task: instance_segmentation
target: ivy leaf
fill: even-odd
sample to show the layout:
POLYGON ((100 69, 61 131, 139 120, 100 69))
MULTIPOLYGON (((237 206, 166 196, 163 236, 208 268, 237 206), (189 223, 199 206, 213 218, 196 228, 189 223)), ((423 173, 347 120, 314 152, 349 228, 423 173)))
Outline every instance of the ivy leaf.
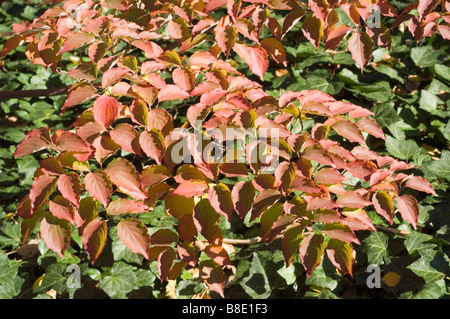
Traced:
POLYGON ((424 68, 427 67, 431 67, 438 63, 438 59, 440 54, 439 51, 437 51, 430 46, 419 46, 411 49, 411 58, 417 66, 424 68))
POLYGON ((121 261, 114 263, 111 269, 111 274, 106 276, 100 280, 99 284, 99 288, 106 292, 110 297, 118 296, 119 298, 136 288, 137 279, 136 275, 134 271, 136 268, 121 261))
POLYGON ((371 264, 382 265, 389 260, 388 243, 388 236, 381 232, 372 232, 368 237, 363 240, 364 246, 363 250, 367 253, 368 261, 371 264))
POLYGON ((48 266, 45 271, 45 275, 42 281, 40 286, 38 286, 33 292, 40 293, 45 293, 53 288, 58 294, 62 294, 67 288, 67 277, 65 273, 67 269, 67 264, 55 263, 48 266))
POLYGON ((445 278, 446 274, 448 271, 448 263, 442 252, 435 252, 434 256, 424 256, 419 259, 408 266, 406 268, 411 270, 418 276, 423 278, 427 284, 438 281, 445 278))
POLYGON ((409 140, 401 141, 394 138, 386 134, 386 148, 389 153, 393 156, 400 159, 404 160, 408 160, 412 158, 416 154, 422 153, 423 151, 417 144, 414 140, 409 140))
POLYGON ((249 273, 246 277, 241 279, 241 285, 247 294, 253 298, 258 299, 265 299, 269 297, 271 293, 271 289, 269 284, 269 280, 267 276, 266 271, 262 264, 260 259, 257 253, 253 252, 252 257, 249 273))

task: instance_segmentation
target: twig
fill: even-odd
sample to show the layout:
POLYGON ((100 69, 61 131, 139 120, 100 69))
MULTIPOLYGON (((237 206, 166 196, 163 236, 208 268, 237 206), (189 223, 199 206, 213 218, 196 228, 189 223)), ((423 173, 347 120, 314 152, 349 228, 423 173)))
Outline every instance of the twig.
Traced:
POLYGON ((60 95, 67 94, 67 92, 70 87, 71 86, 66 86, 62 87, 54 88, 50 89, 34 90, 29 90, 7 91, 0 91, 0 100, 2 100, 14 98, 21 98, 36 97, 47 96, 60 95))
POLYGON ((408 236, 407 235, 411 234, 411 232, 410 231, 402 230, 395 229, 382 226, 378 225, 375 225, 375 228, 380 231, 388 232, 400 235, 408 236))

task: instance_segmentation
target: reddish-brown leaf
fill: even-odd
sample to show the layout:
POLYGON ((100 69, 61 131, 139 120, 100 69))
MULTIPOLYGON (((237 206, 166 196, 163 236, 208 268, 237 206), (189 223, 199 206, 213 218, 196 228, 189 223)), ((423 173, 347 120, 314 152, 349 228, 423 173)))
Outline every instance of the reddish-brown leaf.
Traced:
POLYGON ((129 73, 129 69, 128 69, 116 67, 114 68, 108 69, 108 70, 104 72, 102 79, 101 84, 104 89, 119 82, 123 77, 129 73))
POLYGON ((353 249, 350 244, 337 239, 330 239, 327 244, 326 251, 327 255, 329 259, 335 267, 343 271, 344 273, 352 275, 353 255, 353 249))
POLYGON ((360 68, 362 73, 364 68, 370 60, 372 56, 373 48, 373 42, 371 38, 364 32, 354 32, 348 41, 348 47, 353 59, 360 68))
POLYGON ((58 178, 46 175, 40 175, 33 183, 30 192, 29 196, 31 204, 31 211, 34 212, 37 210, 45 203, 56 187, 57 179, 58 178))
POLYGON ((244 220, 246 215, 252 207, 255 194, 255 189, 253 185, 250 181, 241 181, 234 185, 231 192, 231 196, 234 208, 237 214, 244 220))
POLYGON ((72 233, 72 229, 70 223, 66 220, 60 219, 51 215, 47 215, 41 222, 40 227, 40 234, 43 241, 48 248, 57 254, 62 258, 64 258, 64 253, 66 249, 69 245, 71 240, 72 233))
POLYGON ((63 197, 59 195, 57 195, 54 199, 49 201, 49 210, 52 214, 54 216, 60 219, 63 219, 68 221, 72 223, 74 223, 74 210, 72 205, 68 200, 63 197))
POLYGON ((102 170, 97 170, 91 173, 91 172, 86 175, 84 180, 86 189, 92 197, 96 199, 106 208, 108 205, 109 200, 112 193, 112 188, 111 181, 108 175, 102 170))
POLYGON ((66 174, 59 176, 57 183, 58 189, 63 197, 68 200, 77 207, 79 207, 79 203, 81 194, 81 182, 78 174, 74 172, 70 172, 66 174))
POLYGON ((147 156, 155 160, 158 165, 160 165, 164 154, 165 147, 164 143, 164 139, 160 131, 156 129, 150 129, 152 130, 142 132, 139 137, 139 143, 142 149, 147 156))
POLYGON ((258 45, 249 46, 237 42, 234 44, 233 49, 247 64, 252 72, 257 75, 263 80, 265 74, 267 70, 269 62, 267 53, 262 47, 258 45))
POLYGON ((423 177, 419 176, 412 176, 406 180, 406 182, 403 187, 408 187, 414 189, 431 194, 435 196, 437 196, 437 195, 434 189, 431 185, 430 182, 423 177))
POLYGON ((230 258, 227 252, 224 247, 219 245, 212 244, 207 246, 203 249, 203 252, 217 264, 220 266, 232 265, 230 258))
POLYGON ((306 234, 300 246, 299 252, 300 254, 300 259, 306 271, 307 277, 309 277, 316 267, 320 264, 322 255, 324 254, 325 248, 325 244, 324 237, 319 234, 306 234))
POLYGON ((116 158, 108 164, 105 170, 112 182, 114 184, 118 187, 120 191, 124 192, 132 197, 139 200, 144 200, 148 198, 147 194, 143 188, 141 181, 140 176, 136 169, 128 160, 121 158, 116 158))
POLYGON ((410 223, 413 227, 415 230, 417 227, 417 222, 419 218, 419 213, 420 211, 418 202, 414 196, 408 194, 404 194, 406 195, 399 196, 397 200, 397 206, 400 213, 404 220, 410 223))
POLYGON ((200 262, 199 267, 200 272, 200 276, 205 282, 209 289, 220 294, 224 298, 225 275, 221 267, 211 260, 205 260, 200 262))
POLYGON ((393 199, 392 198, 388 193, 383 191, 379 191, 374 194, 372 198, 372 202, 377 213, 383 217, 391 224, 393 223, 394 207, 393 199))
POLYGON ((86 225, 83 231, 82 238, 84 250, 88 253, 91 263, 93 265, 102 252, 105 246, 107 238, 107 228, 106 221, 104 220, 95 219, 86 225))
POLYGON ((145 204, 141 202, 133 200, 120 198, 109 203, 106 210, 108 215, 112 215, 113 216, 117 215, 130 214, 136 214, 141 213, 148 212, 150 208, 145 204))
POLYGON ((147 259, 149 258, 150 238, 147 227, 141 221, 137 219, 130 219, 122 219, 117 226, 117 234, 122 243, 130 249, 134 253, 143 255, 147 259))
POLYGON ((95 100, 93 107, 93 114, 95 121, 103 124, 107 128, 112 124, 117 117, 119 112, 120 106, 119 102, 114 98, 106 95, 103 95, 95 100))
POLYGON ((220 214, 230 220, 233 210, 233 203, 231 197, 231 193, 227 185, 223 183, 219 183, 213 187, 211 187, 208 194, 208 198, 210 202, 212 207, 220 214))

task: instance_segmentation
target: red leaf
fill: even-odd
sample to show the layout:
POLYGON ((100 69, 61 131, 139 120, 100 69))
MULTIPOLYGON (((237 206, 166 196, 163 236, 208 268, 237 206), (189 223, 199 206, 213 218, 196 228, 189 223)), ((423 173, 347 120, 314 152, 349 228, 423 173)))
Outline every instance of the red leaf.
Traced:
POLYGON ((54 216, 60 219, 63 219, 68 221, 72 223, 74 223, 74 210, 72 205, 68 200, 63 197, 59 195, 54 198, 54 199, 49 201, 49 210, 52 214, 54 216))
POLYGON ((373 46, 373 42, 369 36, 364 32, 354 32, 348 41, 348 47, 353 59, 361 69, 361 73, 364 68, 370 60, 372 56, 373 46))
POLYGON ((364 230, 369 229, 367 230, 375 231, 376 230, 370 218, 367 214, 363 209, 344 209, 342 212, 343 215, 347 217, 344 221, 345 223, 350 229, 355 230, 364 230))
POLYGON ((89 99, 94 98, 92 97, 98 96, 98 92, 92 84, 82 81, 84 82, 77 82, 71 86, 67 93, 67 97, 62 108, 63 113, 65 109, 71 107, 78 105, 89 99))
POLYGON ((314 46, 317 49, 320 44, 322 38, 324 34, 323 30, 324 26, 322 20, 318 19, 315 15, 311 14, 304 19, 302 26, 302 31, 305 36, 314 46))
POLYGON ((104 72, 102 79, 101 84, 104 89, 120 81, 123 77, 129 73, 129 69, 128 69, 116 67, 114 68, 108 69, 108 70, 104 72))
POLYGON ((330 224, 325 224, 324 229, 322 232, 328 236, 334 239, 336 239, 349 243, 361 244, 360 243, 353 231, 347 226, 339 223, 328 223, 330 224))
POLYGON ((221 267, 211 260, 207 260, 200 262, 199 267, 200 272, 200 276, 205 282, 209 289, 220 294, 224 299, 225 276, 221 267))
POLYGON ((170 215, 178 219, 182 218, 185 215, 192 215, 195 206, 195 202, 194 198, 188 198, 184 196, 171 193, 168 193, 165 197, 164 203, 165 201, 166 212, 170 215))
POLYGON ((361 195, 358 192, 354 191, 348 191, 341 195, 340 195, 336 202, 344 207, 355 208, 363 208, 369 205, 373 205, 371 204, 373 203, 367 200, 361 195))
POLYGON ((168 111, 162 108, 157 107, 149 111, 148 125, 148 129, 156 128, 157 129, 165 136, 166 136, 173 130, 174 126, 173 119, 169 112, 168 111))
POLYGON ((374 205, 375 209, 378 214, 382 216, 391 224, 393 223, 394 207, 393 201, 391 196, 387 193, 383 191, 379 191, 374 194, 372 198, 372 201, 374 205))
POLYGON ((348 180, 348 178, 344 176, 338 171, 336 169, 325 167, 320 170, 316 173, 314 177, 314 181, 317 183, 326 184, 336 184, 344 182, 348 180))
POLYGON ((170 177, 171 177, 171 175, 169 171, 165 166, 159 165, 150 165, 141 171, 141 178, 144 188, 150 187, 161 182, 162 182, 170 177))
POLYGON ((72 32, 71 34, 67 35, 67 37, 58 52, 57 55, 61 55, 65 52, 71 51, 84 45, 94 40, 93 36, 87 32, 82 31, 78 31, 76 32, 72 32))
POLYGON ((196 228, 210 243, 214 243, 220 230, 218 226, 220 216, 213 208, 208 200, 209 199, 201 199, 196 205, 194 209, 193 219, 196 228))
POLYGON ((150 238, 147 227, 140 220, 136 219, 123 219, 117 226, 117 234, 122 243, 130 249, 134 253, 143 255, 147 259, 149 258, 150 238))
POLYGON ((398 209, 400 213, 404 220, 410 223, 413 227, 415 230, 417 227, 417 222, 419 218, 419 212, 420 214, 419 205, 416 199, 416 198, 411 195, 407 194, 404 195, 400 196, 399 196, 397 200, 397 203, 398 209))
POLYGON ((332 125, 332 128, 340 135, 346 138, 351 142, 355 142, 360 143, 364 145, 366 145, 364 137, 361 132, 359 128, 353 123, 347 120, 340 120, 338 121, 332 125))
POLYGON ((94 264, 97 259, 100 255, 102 251, 105 246, 107 238, 107 228, 106 221, 97 219, 96 219, 87 224, 85 228, 84 228, 82 236, 83 246, 85 250, 88 254, 92 264, 94 264))
POLYGON ((246 215, 250 210, 253 204, 253 200, 255 195, 255 189, 253 185, 250 181, 241 181, 234 185, 231 194, 233 205, 236 212, 243 221, 246 215))
POLYGON ((296 175, 296 167, 295 163, 289 162, 283 162, 278 165, 278 166, 275 171, 274 176, 275 174, 275 182, 278 188, 283 192, 287 192, 287 191, 290 187, 296 175))
POLYGON ((158 271, 161 281, 166 280, 171 269, 174 261, 176 258, 176 254, 174 250, 170 247, 168 247, 160 253, 157 259, 157 267, 158 271))
POLYGON ((202 181, 188 181, 181 183, 173 192, 173 194, 188 197, 201 196, 206 192, 208 188, 208 184, 206 182, 202 181))
POLYGON ((226 58, 228 58, 231 49, 236 42, 237 35, 237 31, 234 26, 230 25, 229 16, 223 16, 220 20, 214 31, 215 31, 215 37, 217 44, 223 53, 224 53, 226 58))
POLYGON ((160 131, 156 129, 152 129, 149 131, 143 131, 140 135, 139 139, 139 143, 142 149, 147 156, 155 160, 158 165, 160 165, 164 154, 165 147, 164 143, 164 139, 160 131))
POLYGON ((24 39, 21 35, 15 35, 7 40, 6 40, 0 53, 0 58, 3 57, 10 52, 15 49, 22 43, 23 43, 24 39))
POLYGON ((112 182, 114 184, 118 187, 120 191, 124 192, 134 198, 140 200, 144 200, 148 198, 147 194, 143 188, 141 181, 140 176, 136 169, 128 160, 120 158, 116 158, 108 164, 105 170, 112 182))
POLYGON ((85 227, 92 221, 98 217, 98 203, 94 198, 90 197, 86 197, 82 199, 81 198, 78 210, 76 211, 74 217, 76 227, 77 226, 79 234, 82 235, 85 227))
POLYGON ((114 98, 106 95, 103 95, 95 100, 93 107, 93 114, 95 121, 103 124, 107 128, 112 124, 117 117, 119 112, 120 106, 119 102, 114 98))
POLYGON ((230 220, 233 210, 233 203, 231 197, 231 193, 227 185, 223 183, 219 183, 213 187, 211 187, 208 194, 208 198, 210 202, 212 207, 220 214, 230 220))
POLYGON ((294 180, 292 184, 292 188, 295 190, 304 192, 308 194, 319 194, 323 191, 322 190, 314 181, 308 178, 306 178, 302 176, 297 176, 294 180))
POLYGON ((139 144, 139 134, 136 130, 131 124, 127 123, 119 123, 113 128, 115 129, 110 130, 110 135, 113 141, 122 147, 125 151, 133 153, 142 156, 142 150, 139 144))
POLYGON ((244 44, 239 43, 235 43, 233 49, 247 64, 252 72, 257 75, 263 80, 265 74, 267 70, 269 62, 267 53, 262 47, 258 45, 248 46, 244 44))
POLYGON ((450 25, 446 24, 440 24, 438 27, 438 29, 444 39, 449 40, 450 40, 450 25))
POLYGON ((185 91, 190 91, 194 88, 195 84, 195 77, 194 72, 190 69, 186 68, 184 69, 180 68, 176 68, 172 73, 172 77, 175 84, 180 88, 185 91))
POLYGON ((280 41, 274 38, 265 38, 260 42, 262 47, 266 50, 267 54, 275 61, 286 66, 287 64, 286 57, 286 53, 284 47, 280 41))
POLYGON ((286 16, 283 22, 282 38, 284 38, 284 37, 289 30, 299 22, 301 18, 305 15, 306 11, 302 9, 297 9, 289 12, 286 16))
POLYGON ((325 50, 329 49, 334 50, 342 41, 346 36, 346 35, 353 29, 348 26, 343 24, 340 24, 330 32, 327 36, 326 42, 325 45, 325 50))
POLYGON ((86 174, 84 181, 86 189, 92 197, 96 199, 106 208, 108 205, 109 200, 112 193, 112 188, 111 181, 108 175, 102 170, 96 170, 95 172, 86 174))
POLYGON ((179 238, 177 234, 171 230, 169 229, 160 229, 151 235, 151 245, 156 245, 154 246, 163 245, 168 245, 173 243, 177 243, 179 242, 179 238))
POLYGON ((436 192, 435 191, 429 182, 429 181, 424 178, 420 176, 413 176, 409 178, 408 178, 404 186, 404 187, 408 187, 414 189, 431 194, 435 196, 437 196, 436 192))
POLYGON ((178 254, 181 260, 187 263, 192 267, 195 267, 197 263, 197 253, 194 246, 190 243, 179 243, 177 247, 178 254))
POLYGON ((125 199, 121 198, 110 202, 106 210, 108 215, 112 215, 113 216, 117 215, 130 214, 135 214, 148 212, 150 208, 148 206, 141 202, 128 199, 125 199))
POLYGON ((418 6, 417 9, 419 14, 419 18, 422 19, 430 13, 432 13, 430 12, 436 8, 436 6, 441 2, 438 0, 419 0, 418 6))
POLYGON ((223 267, 227 265, 232 265, 230 258, 225 248, 219 245, 216 245, 212 244, 214 245, 209 245, 204 248, 203 252, 217 264, 223 267))
POLYGON ((81 184, 79 176, 74 172, 69 172, 68 174, 59 176, 57 183, 58 189, 63 197, 68 200, 77 207, 79 207, 79 203, 81 194, 81 184))
POLYGON ((343 271, 344 273, 352 275, 353 255, 353 249, 350 244, 347 243, 340 240, 334 239, 330 239, 327 245, 326 250, 327 255, 329 259, 335 267, 343 271))
POLYGON ((92 150, 90 146, 79 136, 74 133, 70 132, 62 131, 58 130, 60 131, 56 131, 52 138, 56 147, 56 149, 62 152, 67 151, 75 153, 90 153, 92 150))
POLYGON ((322 255, 324 254, 325 249, 325 245, 324 236, 317 234, 306 234, 300 246, 299 252, 300 254, 300 259, 306 271, 307 277, 309 277, 316 267, 320 264, 322 255))
POLYGON ((359 129, 360 129, 378 138, 385 140, 385 136, 383 131, 379 124, 374 120, 370 118, 366 117, 364 117, 356 123, 359 129))
POLYGON ((170 100, 182 100, 186 99, 190 97, 190 94, 176 85, 172 84, 167 84, 159 91, 158 95, 158 99, 160 102, 170 100))
POLYGON ((33 183, 30 192, 29 196, 31 204, 31 211, 34 212, 40 208, 47 200, 48 198, 53 192, 56 186, 57 180, 56 178, 51 176, 45 175, 40 175, 33 183))
POLYGON ((69 245, 71 240, 72 230, 70 223, 66 220, 60 219, 51 215, 47 215, 41 222, 40 227, 40 234, 43 241, 48 248, 59 255, 62 258, 64 258, 64 253, 66 249, 69 245))
POLYGON ((25 156, 41 150, 50 147, 50 138, 49 134, 50 132, 49 128, 41 128, 39 129, 34 129, 28 132, 23 140, 19 144, 16 149, 13 155, 16 158, 25 156))

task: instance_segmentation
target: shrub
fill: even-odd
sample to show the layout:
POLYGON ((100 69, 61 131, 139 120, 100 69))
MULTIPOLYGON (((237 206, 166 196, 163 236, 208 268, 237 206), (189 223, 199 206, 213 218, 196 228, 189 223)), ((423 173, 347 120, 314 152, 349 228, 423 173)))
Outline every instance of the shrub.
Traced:
MULTIPOLYGON (((223 297, 229 269, 234 268, 230 256, 234 245, 279 241, 286 268, 298 257, 308 278, 321 262, 323 254, 342 273, 352 275, 355 254, 354 245, 361 244, 355 231, 380 229, 365 210, 371 206, 386 221, 392 225, 396 212, 416 230, 419 217, 419 204, 415 197, 404 192, 407 188, 436 195, 427 179, 407 172, 415 166, 393 157, 379 155, 366 144, 368 134, 374 139, 385 140, 384 132, 368 109, 317 90, 266 92, 261 84, 271 64, 282 70, 290 64, 283 42, 290 41, 295 37, 292 30, 301 23, 301 33, 317 50, 321 44, 332 51, 348 42, 348 49, 361 72, 371 59, 374 47, 391 48, 391 33, 406 20, 410 32, 417 41, 438 33, 449 39, 448 1, 421 1, 412 3, 400 13, 387 1, 311 1, 307 4, 295 1, 170 1, 54 0, 51 7, 33 22, 14 24, 15 35, 5 42, 0 57, 26 42, 25 54, 30 61, 56 72, 63 72, 76 81, 68 90, 62 111, 75 110, 79 115, 73 125, 65 130, 43 127, 31 130, 17 147, 15 158, 35 153, 41 160, 30 191, 19 203, 16 215, 22 218, 20 242, 25 243, 37 226, 46 246, 62 258, 70 257, 67 248, 77 239, 95 266, 110 238, 117 237, 132 252, 156 263, 160 280, 174 280, 186 269, 195 269, 208 288, 223 297), (172 223, 168 226, 160 221, 162 208, 172 223), (389 26, 381 23, 380 13, 390 22, 389 26)), ((124 297, 116 290, 108 290, 106 281, 100 281, 109 296, 124 297)))

